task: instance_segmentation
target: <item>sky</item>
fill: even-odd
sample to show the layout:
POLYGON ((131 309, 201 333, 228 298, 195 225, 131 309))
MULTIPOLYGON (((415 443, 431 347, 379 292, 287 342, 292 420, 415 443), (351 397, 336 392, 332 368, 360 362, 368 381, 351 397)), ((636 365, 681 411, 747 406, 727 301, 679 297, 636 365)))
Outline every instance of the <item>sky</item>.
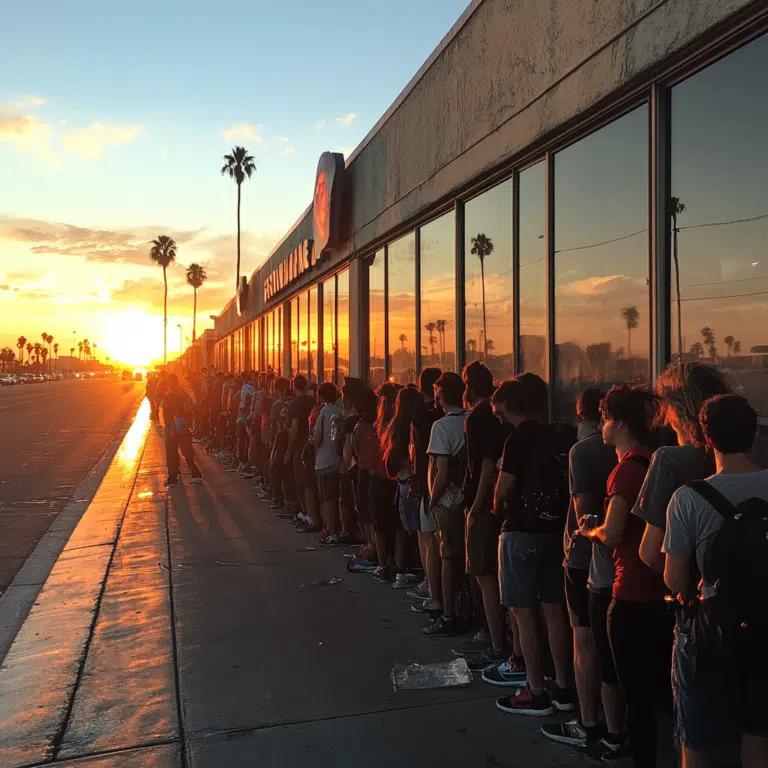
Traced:
POLYGON ((21 334, 34 344, 44 332, 54 336, 62 356, 87 337, 101 359, 143 367, 162 355, 162 270, 149 262, 149 242, 161 233, 175 237, 179 263, 169 268, 168 358, 179 352, 179 323, 183 347, 192 335, 192 289, 185 285, 184 270, 191 261, 204 264, 209 277, 198 296, 197 333, 212 325, 211 317, 230 299, 234 285, 236 192, 234 183, 219 174, 224 154, 240 143, 257 159, 257 174, 243 189, 243 274, 252 273, 310 202, 318 157, 325 150, 352 153, 466 8, 468 0, 327 0, 294 0, 282 3, 161 0, 107 3, 100 0, 45 1, 9 5, 0 32, 0 225, 0 345, 14 348, 21 334))

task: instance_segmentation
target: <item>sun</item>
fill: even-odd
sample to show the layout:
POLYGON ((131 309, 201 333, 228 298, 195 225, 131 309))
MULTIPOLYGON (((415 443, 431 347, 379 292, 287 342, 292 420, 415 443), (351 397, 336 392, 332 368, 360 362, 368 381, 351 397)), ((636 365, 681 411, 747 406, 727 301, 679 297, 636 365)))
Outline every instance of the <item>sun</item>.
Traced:
POLYGON ((162 344, 163 322, 161 317, 135 310, 125 310, 127 311, 110 314, 106 322, 105 345, 106 351, 112 360, 135 368, 148 366, 155 360, 162 358, 162 344))

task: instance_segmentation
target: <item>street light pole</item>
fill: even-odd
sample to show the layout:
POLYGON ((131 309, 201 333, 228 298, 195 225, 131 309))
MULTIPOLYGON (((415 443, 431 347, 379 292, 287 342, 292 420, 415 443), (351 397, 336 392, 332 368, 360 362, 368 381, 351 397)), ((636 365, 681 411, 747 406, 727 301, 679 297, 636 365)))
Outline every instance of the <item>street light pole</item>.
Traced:
POLYGON ((181 324, 177 324, 177 328, 179 329, 179 355, 181 356, 183 350, 182 343, 183 345, 182 338, 182 326, 181 324))

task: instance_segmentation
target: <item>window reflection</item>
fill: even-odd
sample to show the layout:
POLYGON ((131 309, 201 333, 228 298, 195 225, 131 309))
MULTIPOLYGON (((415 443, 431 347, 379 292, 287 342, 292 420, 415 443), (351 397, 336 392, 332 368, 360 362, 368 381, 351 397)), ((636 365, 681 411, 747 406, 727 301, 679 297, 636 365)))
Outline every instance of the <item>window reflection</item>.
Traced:
POLYGON ((466 203, 465 210, 465 233, 464 252, 466 281, 465 292, 465 362, 480 360, 490 368, 498 381, 514 375, 512 240, 512 181, 508 180, 466 203))
POLYGON ((306 376, 308 373, 308 341, 307 337, 308 323, 307 313, 308 305, 308 295, 305 293, 299 295, 298 300, 299 319, 298 326, 298 336, 299 372, 306 376))
POLYGON ((318 330, 319 315, 318 310, 318 290, 316 286, 311 288, 308 294, 309 298, 309 308, 308 312, 309 326, 308 334, 309 350, 308 367, 309 373, 308 378, 310 382, 317 382, 317 361, 318 339, 319 335, 318 330))
POLYGON ((649 370, 648 203, 649 188, 648 109, 643 106, 555 155, 555 305, 556 417, 575 419, 575 405, 579 392, 587 386, 606 387, 618 382, 647 383, 649 370))
POLYGON ((455 277, 455 216, 452 212, 420 228, 421 302, 421 367, 437 366, 444 370, 456 370, 455 277))
POLYGON ((546 303, 546 167, 543 161, 522 172, 519 177, 519 287, 520 305, 519 310, 520 370, 535 373, 546 380, 548 376, 546 369, 547 326, 546 303))
POLYGON ((323 282, 323 381, 335 381, 336 334, 336 278, 333 277, 323 282))
POLYGON ((291 336, 290 340, 291 352, 291 374, 296 375, 299 371, 299 317, 300 311, 298 297, 291 300, 291 336))
POLYGON ((376 387, 386 379, 385 366, 385 254, 383 250, 376 253, 369 266, 369 381, 371 386, 376 387))
POLYGON ((415 233, 411 233, 387 246, 388 260, 387 264, 388 278, 388 335, 390 370, 390 380, 402 384, 414 382, 416 377, 415 364, 415 349, 418 342, 415 324, 415 233))
POLYGON ((716 364, 730 376, 737 391, 746 396, 761 415, 768 415, 768 190, 764 175, 768 162, 768 103, 765 98, 764 74, 768 71, 768 36, 763 36, 671 89, 672 138, 671 143, 671 289, 672 359, 716 364))
POLYGON ((337 313, 338 377, 336 382, 340 387, 344 382, 344 378, 350 374, 350 347, 349 334, 350 290, 350 274, 348 269, 338 275, 337 280, 337 313))

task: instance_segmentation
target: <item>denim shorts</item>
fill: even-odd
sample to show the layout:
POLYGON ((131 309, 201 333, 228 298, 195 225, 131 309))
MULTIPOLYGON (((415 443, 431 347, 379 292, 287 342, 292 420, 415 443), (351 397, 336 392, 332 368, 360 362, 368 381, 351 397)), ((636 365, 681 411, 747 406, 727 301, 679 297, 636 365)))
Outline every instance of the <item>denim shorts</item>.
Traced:
POLYGON ((410 487, 410 483, 407 479, 406 481, 398 481, 398 508, 403 528, 407 531, 416 532, 420 531, 420 515, 419 510, 420 502, 418 498, 409 498, 410 487))
POLYGON ((564 586, 562 536, 555 534, 537 534, 515 531, 502 532, 499 542, 499 579, 502 606, 516 608, 534 607, 540 603, 557 604, 564 604, 564 586))
POLYGON ((426 499, 422 497, 419 508, 420 518, 420 532, 425 533, 435 533, 437 530, 437 524, 429 504, 428 504, 426 499))

